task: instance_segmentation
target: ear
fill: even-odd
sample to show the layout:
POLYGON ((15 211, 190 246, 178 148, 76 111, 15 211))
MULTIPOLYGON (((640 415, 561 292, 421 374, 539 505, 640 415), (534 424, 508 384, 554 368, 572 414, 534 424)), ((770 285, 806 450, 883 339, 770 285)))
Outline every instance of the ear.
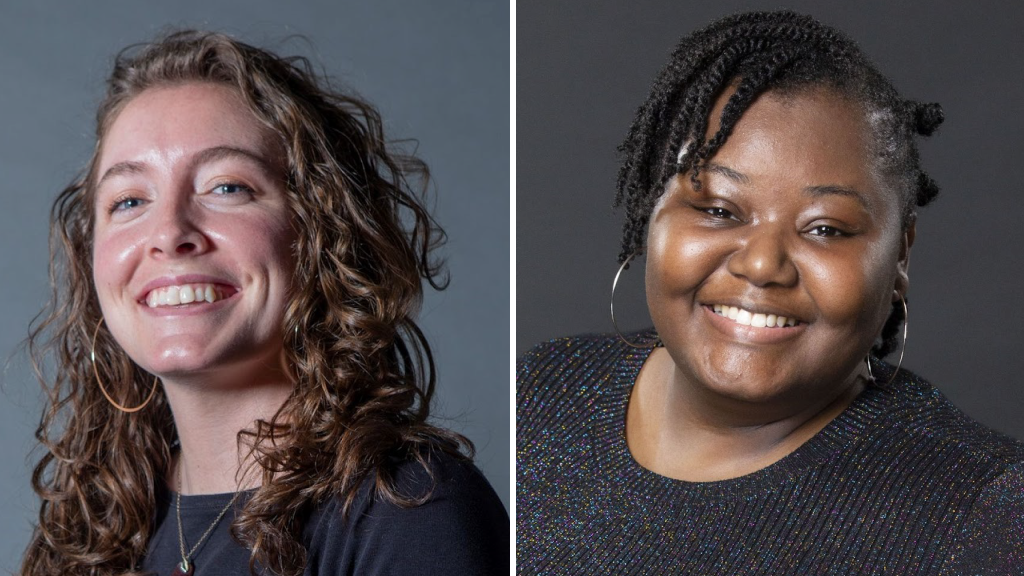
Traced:
POLYGON ((909 266, 910 252, 916 236, 916 214, 911 214, 909 223, 904 231, 900 242, 900 246, 897 264, 897 271, 894 289, 894 302, 901 296, 906 294, 909 288, 909 266))

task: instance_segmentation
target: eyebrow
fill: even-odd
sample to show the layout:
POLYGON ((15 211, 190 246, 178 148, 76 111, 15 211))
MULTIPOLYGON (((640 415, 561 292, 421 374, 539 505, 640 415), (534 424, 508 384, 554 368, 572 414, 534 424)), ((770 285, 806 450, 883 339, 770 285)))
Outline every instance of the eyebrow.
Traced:
MULTIPOLYGON (((850 197, 856 200, 867 209, 870 209, 871 203, 865 195, 853 188, 836 185, 818 185, 814 186, 809 186, 804 189, 805 193, 813 197, 818 197, 832 195, 836 195, 850 197)), ((703 169, 709 172, 719 174, 735 182, 746 184, 750 184, 751 182, 749 177, 742 173, 725 166, 712 162, 708 162, 703 169)))
POLYGON ((707 172, 719 174, 733 181, 744 184, 750 184, 750 179, 745 175, 723 165, 712 162, 707 162, 704 168, 707 172))
POLYGON ((804 189, 806 193, 813 197, 817 197, 831 195, 836 195, 850 197, 858 201, 866 209, 870 210, 871 204, 866 196, 855 189, 847 187, 834 185, 822 185, 820 186, 809 186, 804 189))
MULTIPOLYGON (((215 146, 201 151, 195 154, 189 163, 191 167, 198 166, 231 157, 241 157, 254 162, 265 170, 269 170, 270 164, 260 153, 232 146, 215 146)), ((115 164, 108 168, 97 182, 97 187, 107 180, 117 176, 137 174, 141 174, 146 172, 147 165, 143 162, 129 161, 124 161, 115 164)))

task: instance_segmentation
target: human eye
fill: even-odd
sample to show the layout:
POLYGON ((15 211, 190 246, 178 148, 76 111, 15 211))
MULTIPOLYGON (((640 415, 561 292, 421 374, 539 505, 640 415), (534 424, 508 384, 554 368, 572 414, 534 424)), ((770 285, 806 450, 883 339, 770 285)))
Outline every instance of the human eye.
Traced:
POLYGON ((230 179, 215 179, 198 189, 198 195, 211 205, 230 206, 247 204, 257 196, 254 188, 240 180, 230 179))
POLYGON ((810 229, 809 233, 816 236, 825 237, 839 237, 848 236, 847 233, 835 227, 827 225, 819 225, 810 229))
POLYGON ((726 220, 735 218, 732 212, 724 208, 712 206, 713 207, 696 207, 697 210, 711 216, 716 219, 726 220))
POLYGON ((247 185, 235 182, 226 182, 217 184, 211 188, 209 192, 212 194, 221 195, 252 194, 253 190, 247 185))
POLYGON ((108 214, 113 214, 121 212, 128 212, 142 205, 144 200, 135 196, 126 194, 116 197, 108 206, 108 214))

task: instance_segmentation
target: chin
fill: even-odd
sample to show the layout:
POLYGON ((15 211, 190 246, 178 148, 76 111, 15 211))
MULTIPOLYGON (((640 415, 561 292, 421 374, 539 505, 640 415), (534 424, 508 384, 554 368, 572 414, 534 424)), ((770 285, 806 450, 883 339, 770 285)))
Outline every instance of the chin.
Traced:
POLYGON ((192 334, 176 334, 149 339, 148 341, 139 341, 137 346, 125 349, 136 363, 151 373, 161 376, 207 370, 218 362, 218 357, 223 355, 217 351, 215 343, 192 334))
POLYGON ((150 356, 150 360, 145 366, 148 371, 162 377, 181 376, 209 371, 213 367, 219 363, 207 356, 206 351, 200 351, 196 350, 186 351, 179 348, 165 350, 150 356))
POLYGON ((784 393, 785 389, 764 381, 753 379, 744 379, 739 381, 712 378, 705 380, 704 386, 712 391, 717 395, 739 401, 755 404, 768 403, 777 398, 784 393))
POLYGON ((763 369, 753 369, 748 365, 737 364, 726 362, 714 366, 704 365, 697 375, 703 386, 717 395, 738 401, 755 404, 770 403, 794 392, 792 385, 787 385, 788 380, 783 371, 773 367, 767 367, 763 369))
POLYGON ((708 386, 717 394, 735 401, 759 405, 770 404, 787 395, 789 391, 785 387, 775 386, 770 383, 758 382, 746 382, 740 383, 734 382, 732 383, 715 383, 708 386))
POLYGON ((191 338, 185 339, 175 338, 173 342, 167 342, 150 350, 147 356, 148 364, 138 363, 159 377, 185 381, 202 375, 204 383, 218 382, 228 386, 248 385, 266 375, 280 369, 282 351, 280 345, 266 343, 262 346, 251 340, 223 342, 201 342, 191 338))

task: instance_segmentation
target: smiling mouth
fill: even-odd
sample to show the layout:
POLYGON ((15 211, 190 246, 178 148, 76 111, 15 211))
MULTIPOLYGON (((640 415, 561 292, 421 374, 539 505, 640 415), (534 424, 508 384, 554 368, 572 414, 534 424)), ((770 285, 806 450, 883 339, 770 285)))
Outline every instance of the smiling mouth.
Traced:
POLYGON ((793 318, 771 314, 759 313, 732 306, 720 304, 709 306, 715 314, 741 325, 764 328, 782 328, 798 326, 804 323, 793 318))
POLYGON ((177 286, 166 286, 152 290, 145 298, 145 303, 151 308, 209 304, 228 298, 236 292, 220 285, 205 283, 196 283, 177 286))

